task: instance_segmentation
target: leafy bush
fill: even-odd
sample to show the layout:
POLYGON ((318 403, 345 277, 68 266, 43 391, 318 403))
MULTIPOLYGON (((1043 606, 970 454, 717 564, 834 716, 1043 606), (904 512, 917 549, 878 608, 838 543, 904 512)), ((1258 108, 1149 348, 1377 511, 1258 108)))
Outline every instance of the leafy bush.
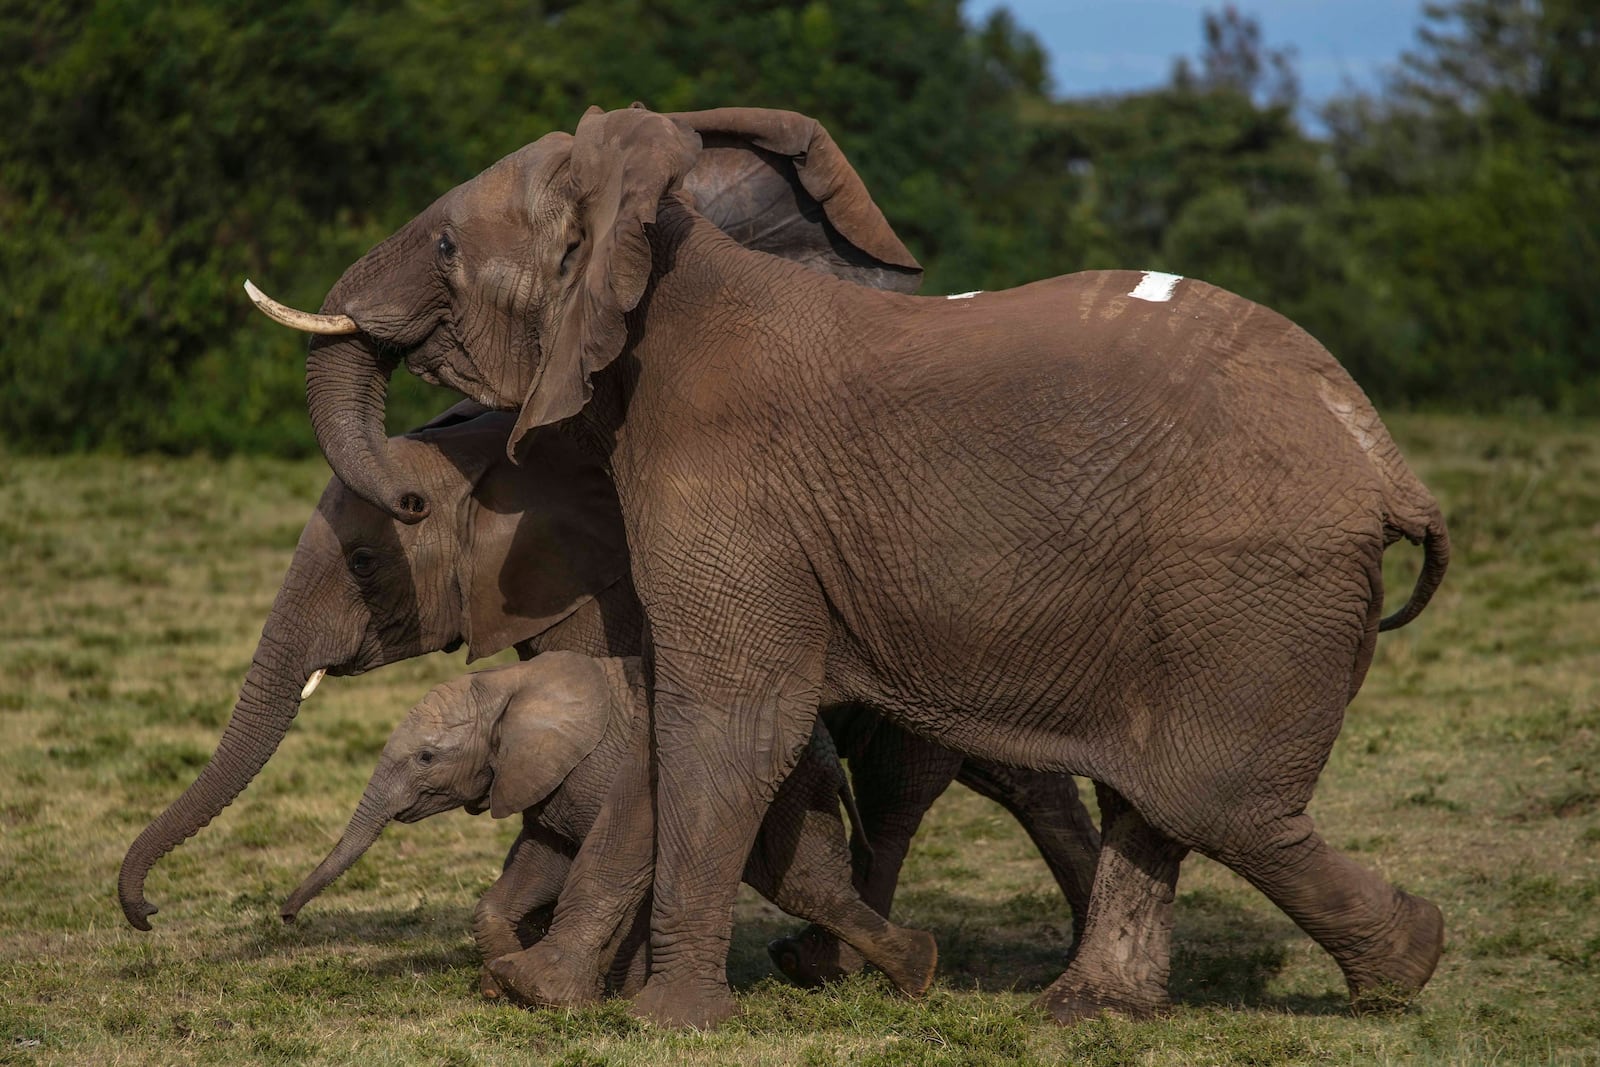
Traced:
MULTIPOLYGON (((9 121, 0 156, 0 390, 5 443, 14 448, 306 453, 314 448, 302 403, 303 342, 252 313, 238 286, 251 276, 280 299, 313 308, 344 266, 450 186, 552 128, 571 129, 585 107, 643 100, 662 111, 736 104, 793 108, 816 116, 833 131, 928 272, 927 292, 993 288, 1087 267, 1155 267, 1206 278, 1284 311, 1320 337, 1384 403, 1492 408, 1511 403, 1600 412, 1600 304, 1589 293, 1600 258, 1600 15, 1578 0, 1468 0, 1431 12, 1416 55, 1381 96, 1336 102, 1326 142, 1310 139, 1296 122, 1292 64, 1232 9, 1206 17, 1206 53, 1158 91, 1090 101, 1050 100, 1043 51, 1003 10, 974 27, 955 0, 879 4, 868 0, 467 0, 457 4, 331 3, 326 0, 69 0, 35 5, 0 0, 0 105, 9 121)), ((401 375, 391 409, 395 427, 417 422, 450 398, 401 375)))

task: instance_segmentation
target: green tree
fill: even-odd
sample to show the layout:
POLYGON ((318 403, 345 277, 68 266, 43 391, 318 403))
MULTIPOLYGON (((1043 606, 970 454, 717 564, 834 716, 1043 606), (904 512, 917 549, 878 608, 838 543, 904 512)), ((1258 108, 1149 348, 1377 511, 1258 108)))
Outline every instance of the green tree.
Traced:
MULTIPOLYGON (((916 0, 894 4, 846 0, 582 0, 420 0, 343 5, 324 0, 56 0, 42 4, 0 0, 0 104, 12 121, 0 148, 1 403, 7 440, 21 447, 309 451, 299 345, 249 310, 237 287, 249 275, 286 300, 313 307, 344 265, 451 186, 550 129, 572 129, 586 106, 619 107, 639 98, 662 110, 741 104, 806 110, 832 128, 930 271, 930 288, 990 284, 1015 257, 1006 188, 1023 177, 1015 99, 1043 91, 1043 51, 1002 12, 975 29, 962 20, 959 0, 916 0)), ((411 421, 443 401, 406 377, 396 380, 395 424, 411 421)))
POLYGON ((1382 284, 1369 290, 1374 315, 1391 324, 1384 349, 1366 353, 1374 379, 1419 403, 1449 402, 1484 407, 1530 402, 1562 410, 1600 411, 1600 312, 1588 282, 1600 268, 1600 44, 1600 10, 1576 0, 1463 0, 1427 6, 1417 44, 1381 97, 1343 100, 1330 109, 1331 147, 1356 203, 1352 227, 1368 262, 1378 265, 1382 284))

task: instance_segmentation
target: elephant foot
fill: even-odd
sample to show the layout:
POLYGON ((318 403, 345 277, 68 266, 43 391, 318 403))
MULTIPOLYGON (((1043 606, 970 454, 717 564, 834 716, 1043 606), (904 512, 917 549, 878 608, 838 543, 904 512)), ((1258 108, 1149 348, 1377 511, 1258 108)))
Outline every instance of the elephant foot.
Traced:
POLYGON ((503 988, 495 977, 487 964, 480 969, 479 982, 479 992, 482 997, 489 1000, 498 1000, 507 998, 503 988))
POLYGON ((630 1014, 644 1021, 663 1027, 709 1030, 738 1013, 738 1006, 726 983, 686 980, 670 980, 657 976, 650 979, 631 1005, 630 1014))
POLYGON ((1354 1014, 1394 1012, 1405 1008, 1430 979, 1440 959, 1444 943, 1444 925, 1442 913, 1432 902, 1397 890, 1402 899, 1398 919, 1383 942, 1360 960, 1344 967, 1354 1014))
POLYGON ((1164 988, 1116 990, 1092 985, 1070 971, 1061 976, 1033 1002, 1033 1006, 1046 1012, 1060 1025, 1069 1026, 1109 1013, 1132 1019, 1149 1019, 1170 1010, 1171 1002, 1164 988))
POLYGON ((924 931, 902 928, 893 928, 894 936, 902 945, 893 959, 873 961, 902 993, 914 998, 922 996, 932 983, 937 968, 938 954, 937 943, 933 935, 924 931))
POLYGON ((866 962, 857 951, 816 924, 811 924, 793 936, 776 939, 768 943, 767 950, 772 962, 785 977, 802 988, 814 988, 860 971, 866 962))
POLYGON ((550 945, 549 941, 542 941, 531 948, 495 959, 487 965, 487 971, 507 999, 526 1007, 573 1007, 595 1003, 600 1000, 602 992, 600 977, 587 958, 578 959, 550 945))

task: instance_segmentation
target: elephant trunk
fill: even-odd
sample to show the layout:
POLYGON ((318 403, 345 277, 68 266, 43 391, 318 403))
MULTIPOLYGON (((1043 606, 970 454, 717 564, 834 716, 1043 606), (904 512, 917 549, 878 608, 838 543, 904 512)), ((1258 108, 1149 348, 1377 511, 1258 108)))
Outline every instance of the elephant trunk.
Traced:
POLYGON ((194 782, 167 809, 141 832, 124 857, 118 880, 118 896, 126 918, 137 929, 150 930, 149 916, 158 910, 144 898, 145 876, 160 858, 204 827, 242 792, 276 750, 297 713, 306 679, 303 648, 276 638, 280 609, 275 606, 223 735, 213 755, 194 782))
POLYGON ((380 770, 372 779, 340 840, 313 872, 293 892, 280 907, 280 915, 285 923, 293 923, 303 907, 352 866, 378 838, 390 820, 387 802, 386 773, 380 770))
POLYGON ((423 493, 411 485, 409 473, 397 467, 389 456, 384 418, 388 384, 395 365, 364 338, 314 337, 307 358, 307 393, 309 413, 316 439, 334 473, 353 492, 403 523, 413 524, 425 518, 430 507, 423 493))

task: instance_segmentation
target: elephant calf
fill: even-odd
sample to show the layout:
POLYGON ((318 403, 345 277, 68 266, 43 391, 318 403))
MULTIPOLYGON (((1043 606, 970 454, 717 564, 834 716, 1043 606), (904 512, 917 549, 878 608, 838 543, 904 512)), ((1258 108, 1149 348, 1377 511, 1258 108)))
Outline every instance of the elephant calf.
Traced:
MULTIPOLYGON (((280 915, 292 922, 303 906, 358 860, 392 819, 410 823, 457 807, 502 818, 521 811, 525 823, 500 877, 479 902, 473 935, 486 963, 484 993, 498 995, 498 975, 524 965, 514 956, 526 947, 518 932, 519 923, 555 903, 575 853, 590 832, 623 767, 645 766, 649 739, 647 692, 637 659, 599 659, 568 652, 550 652, 522 663, 470 674, 438 686, 417 704, 391 735, 347 830, 327 857, 284 903, 280 915)), ((932 935, 892 924, 864 903, 855 889, 839 808, 840 796, 850 797, 832 740, 820 723, 796 768, 779 789, 745 866, 744 880, 779 907, 830 931, 887 974, 901 991, 919 996, 932 981, 938 952, 932 935)), ((612 985, 630 993, 645 979, 645 928, 638 922, 616 935, 612 985)), ((641 776, 636 788, 647 794, 652 784, 641 776)), ((636 828, 646 838, 654 832, 649 825, 636 828)))
MULTIPOLYGON (((205 770, 130 846, 119 877, 118 894, 129 923, 146 930, 155 907, 144 898, 145 877, 159 858, 208 823, 249 784, 276 749, 320 674, 353 675, 465 643, 471 660, 514 647, 522 659, 557 650, 598 657, 638 655, 643 620, 631 585, 619 503, 602 467, 555 432, 524 445, 523 466, 514 465, 505 452, 514 417, 463 402, 389 446, 426 484, 437 514, 418 525, 401 524, 363 501, 336 479, 330 481, 300 538, 227 728, 205 770)), ((839 747, 849 761, 868 849, 857 849, 854 866, 862 898, 883 916, 889 914, 902 861, 924 813, 954 779, 1005 806, 1034 840, 1073 911, 1075 934, 1082 931, 1099 842, 1070 777, 997 765, 959 755, 915 737, 860 707, 840 707, 827 714, 839 747)), ((860 968, 862 960, 821 928, 814 926, 770 946, 775 963, 793 981, 807 986, 860 968)), ((550 852, 534 839, 525 847, 550 859, 550 852)))

